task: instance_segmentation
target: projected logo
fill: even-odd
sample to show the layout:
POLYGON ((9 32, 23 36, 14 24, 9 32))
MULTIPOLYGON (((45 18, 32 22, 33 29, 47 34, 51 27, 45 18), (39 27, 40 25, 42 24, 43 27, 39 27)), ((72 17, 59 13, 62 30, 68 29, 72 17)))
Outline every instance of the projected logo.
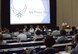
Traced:
POLYGON ((25 13, 27 8, 26 4, 25 4, 23 9, 19 10, 16 9, 13 4, 13 0, 10 0, 11 6, 11 8, 16 17, 21 18, 24 14, 25 13))

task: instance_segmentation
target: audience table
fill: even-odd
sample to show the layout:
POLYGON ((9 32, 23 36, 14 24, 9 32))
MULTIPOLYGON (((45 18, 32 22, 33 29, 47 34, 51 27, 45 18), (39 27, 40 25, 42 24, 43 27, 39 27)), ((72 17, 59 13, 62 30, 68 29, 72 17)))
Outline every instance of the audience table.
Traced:
POLYGON ((60 54, 70 54, 70 52, 62 51, 60 52, 58 53, 60 54))

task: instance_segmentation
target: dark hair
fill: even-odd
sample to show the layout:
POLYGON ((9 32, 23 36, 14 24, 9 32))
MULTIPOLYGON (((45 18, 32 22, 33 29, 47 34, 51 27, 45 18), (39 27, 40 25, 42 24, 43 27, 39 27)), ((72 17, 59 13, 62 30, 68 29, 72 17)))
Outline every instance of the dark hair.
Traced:
POLYGON ((75 26, 73 26, 72 29, 73 34, 77 34, 78 31, 77 30, 75 26))
POLYGON ((19 28, 16 28, 16 31, 19 31, 19 28))
POLYGON ((61 30, 60 33, 62 36, 66 36, 66 31, 65 30, 61 30))
POLYGON ((76 27, 74 26, 72 26, 72 31, 76 30, 76 27))
POLYGON ((44 43, 46 46, 47 47, 51 47, 56 43, 54 38, 51 36, 47 36, 45 39, 44 43))
POLYGON ((59 26, 58 27, 57 25, 56 30, 59 30, 59 26))
POLYGON ((78 42, 78 34, 76 34, 75 37, 75 41, 78 42))
POLYGON ((19 33, 22 33, 23 32, 21 28, 19 31, 19 33))
POLYGON ((39 30, 37 30, 36 33, 36 35, 39 35, 43 33, 39 30))
POLYGON ((4 40, 3 39, 3 35, 1 33, 0 35, 0 41, 4 40))

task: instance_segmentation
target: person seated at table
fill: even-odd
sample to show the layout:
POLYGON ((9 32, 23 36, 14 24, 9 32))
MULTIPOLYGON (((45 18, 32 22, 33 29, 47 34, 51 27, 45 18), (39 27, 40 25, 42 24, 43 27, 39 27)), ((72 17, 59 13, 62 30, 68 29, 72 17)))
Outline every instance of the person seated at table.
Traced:
POLYGON ((28 32, 28 27, 25 25, 23 29, 23 32, 28 32))
POLYGON ((47 35, 47 30, 48 30, 47 26, 43 25, 41 29, 42 31, 43 36, 44 35, 47 35))
POLYGON ((34 33, 36 33, 33 38, 35 40, 33 41, 42 40, 44 38, 41 31, 39 30, 38 30, 34 33))
POLYGON ((77 32, 77 30, 75 26, 72 26, 72 31, 70 31, 70 35, 75 35, 77 32))
POLYGON ((31 35, 34 34, 35 31, 32 25, 31 24, 29 31, 31 34, 31 35))
POLYGON ((76 46, 74 49, 73 48, 70 54, 78 54, 78 34, 77 34, 74 39, 76 46))
POLYGON ((59 53, 57 52, 59 51, 54 48, 53 47, 54 44, 56 43, 54 38, 52 36, 48 36, 44 39, 44 43, 46 47, 47 48, 43 50, 38 52, 37 54, 52 54, 59 53))
POLYGON ((35 32, 38 30, 42 31, 39 25, 37 25, 35 29, 35 32))
POLYGON ((6 41, 3 40, 3 36, 4 35, 0 34, 0 45, 2 45, 6 44, 6 41))
POLYGON ((54 31, 53 29, 52 35, 55 36, 60 35, 60 32, 59 27, 58 25, 55 29, 54 31))
POLYGON ((56 42, 59 43, 67 43, 68 41, 68 39, 66 35, 66 31, 65 30, 61 30, 61 32, 60 30, 61 36, 57 38, 56 42))
POLYGON ((19 35, 19 28, 16 28, 16 30, 13 35, 15 36, 15 37, 19 35))
POLYGON ((0 34, 2 34, 2 31, 3 33, 1 26, 0 28, 0 34))
POLYGON ((3 31, 3 38, 6 39, 11 39, 12 38, 11 34, 8 29, 5 29, 4 33, 3 31))
POLYGON ((19 41, 23 40, 27 40, 27 36, 23 33, 22 28, 19 32, 19 36, 18 34, 17 39, 19 41))

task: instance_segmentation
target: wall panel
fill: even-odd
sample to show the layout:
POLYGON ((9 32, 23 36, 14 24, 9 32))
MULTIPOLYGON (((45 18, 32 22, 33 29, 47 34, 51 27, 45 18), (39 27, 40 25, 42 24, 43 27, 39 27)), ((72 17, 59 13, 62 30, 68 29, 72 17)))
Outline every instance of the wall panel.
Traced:
POLYGON ((57 25, 61 27, 62 23, 62 22, 66 22, 71 26, 78 26, 78 0, 57 0, 57 25))

